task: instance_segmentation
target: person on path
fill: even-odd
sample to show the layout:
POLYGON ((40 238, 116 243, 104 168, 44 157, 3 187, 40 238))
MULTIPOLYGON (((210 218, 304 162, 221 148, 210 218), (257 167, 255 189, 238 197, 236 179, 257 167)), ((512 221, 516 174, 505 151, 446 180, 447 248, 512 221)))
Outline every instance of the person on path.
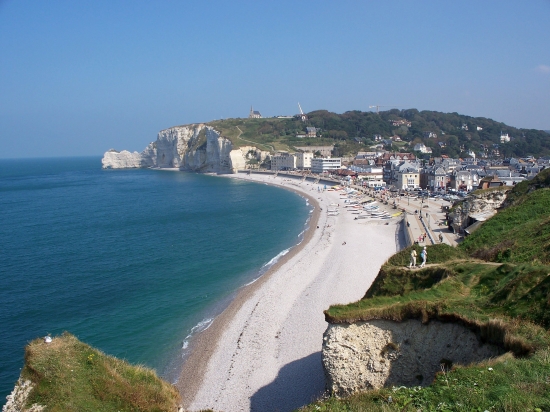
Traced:
POLYGON ((426 247, 425 245, 421 253, 422 262, 420 266, 422 268, 424 267, 427 259, 427 252, 426 247))
POLYGON ((410 255, 410 261, 409 268, 414 267, 416 267, 416 261, 417 253, 415 249, 413 248, 410 255))
POLYGON ((440 232, 439 237, 440 243, 443 243, 443 236, 440 232))

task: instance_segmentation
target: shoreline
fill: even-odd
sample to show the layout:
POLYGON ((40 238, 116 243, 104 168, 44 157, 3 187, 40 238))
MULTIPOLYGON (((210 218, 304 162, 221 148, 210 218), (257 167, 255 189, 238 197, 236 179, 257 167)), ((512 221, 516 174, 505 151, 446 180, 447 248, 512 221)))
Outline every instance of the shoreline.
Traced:
MULTIPOLYGON (((179 378, 175 385, 180 392, 184 407, 187 408, 196 395, 203 382, 206 369, 210 359, 219 342, 221 336, 229 322, 233 319, 240 308, 252 295, 259 288, 283 265, 302 250, 311 239, 320 217, 320 206, 316 199, 309 195, 282 185, 274 185, 290 190, 307 199, 309 203, 313 206, 313 210, 309 217, 309 225, 303 234, 302 241, 293 247, 275 263, 263 274, 251 283, 244 285, 227 307, 214 319, 208 328, 194 337, 190 347, 190 353, 181 369, 179 378)), ((220 175, 226 178, 236 178, 229 175, 220 175)), ((263 183, 258 181, 256 183, 263 183)))
POLYGON ((273 175, 223 175, 227 177, 279 186, 306 198, 314 208, 308 229, 304 234, 302 242, 285 255, 255 282, 243 288, 225 310, 216 318, 208 329, 196 336, 190 354, 182 369, 176 386, 181 393, 184 407, 190 410, 212 409, 217 410, 293 410, 318 398, 324 392, 324 375, 321 362, 322 335, 327 326, 322 312, 332 304, 356 301, 362 297, 376 276, 382 263, 397 250, 395 219, 390 223, 371 220, 357 221, 343 207, 339 216, 328 215, 324 209, 331 203, 344 205, 339 192, 314 190, 324 186, 273 175))

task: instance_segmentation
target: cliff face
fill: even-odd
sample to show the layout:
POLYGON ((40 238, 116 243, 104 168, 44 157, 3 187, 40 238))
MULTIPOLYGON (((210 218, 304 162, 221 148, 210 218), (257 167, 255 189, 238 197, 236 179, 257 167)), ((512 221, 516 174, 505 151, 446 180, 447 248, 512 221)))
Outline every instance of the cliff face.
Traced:
POLYGON ((119 152, 112 149, 104 154, 102 161, 103 168, 143 168, 147 167, 166 168, 177 168, 188 171, 223 173, 233 173, 237 170, 246 166, 246 154, 239 149, 233 149, 231 141, 223 137, 211 127, 200 124, 197 125, 177 126, 158 132, 157 140, 148 145, 142 153, 123 151, 119 152))
POLYGON ((481 343, 474 332, 460 324, 431 321, 427 324, 423 324, 418 320, 408 320, 402 323, 385 320, 373 320, 366 322, 359 322, 352 324, 329 324, 324 336, 322 355, 327 381, 327 389, 338 395, 349 395, 358 391, 395 385, 415 386, 428 385, 433 381, 436 373, 441 371, 442 363, 448 370, 452 364, 468 365, 501 354, 502 350, 498 346, 481 343))
POLYGON ((470 193, 464 200, 449 213, 449 217, 456 232, 468 226, 469 222, 469 217, 473 217, 480 221, 481 215, 483 220, 488 219, 497 213, 497 209, 501 207, 506 198, 507 194, 511 189, 506 186, 501 188, 481 190, 470 193))

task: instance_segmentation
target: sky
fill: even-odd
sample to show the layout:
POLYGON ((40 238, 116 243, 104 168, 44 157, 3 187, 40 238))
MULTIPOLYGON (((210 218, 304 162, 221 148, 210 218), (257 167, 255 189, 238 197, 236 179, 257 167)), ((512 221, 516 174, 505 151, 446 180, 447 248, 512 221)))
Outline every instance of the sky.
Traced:
POLYGON ((232 117, 247 117, 251 106, 266 116, 297 114, 299 101, 305 112, 322 109, 340 113, 351 110, 372 110, 368 106, 381 105, 381 111, 388 108, 431 110, 491 118, 519 128, 550 129, 550 0, 417 1, 326 0, 274 1, 64 0, 0 0, 0 158, 100 155, 110 149, 140 151, 156 138, 158 131, 172 126, 232 117))

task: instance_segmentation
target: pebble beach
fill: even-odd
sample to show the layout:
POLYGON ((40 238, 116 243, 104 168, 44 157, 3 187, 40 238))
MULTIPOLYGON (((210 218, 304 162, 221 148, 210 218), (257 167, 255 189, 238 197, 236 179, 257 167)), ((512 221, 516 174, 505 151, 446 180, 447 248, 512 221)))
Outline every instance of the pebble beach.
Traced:
POLYGON ((309 225, 302 242, 279 260, 271 269, 255 282, 243 288, 226 310, 214 320, 210 328, 199 335, 193 343, 192 353, 185 363, 177 384, 183 398, 185 408, 192 411, 207 409, 218 411, 291 411, 322 396, 325 386, 321 356, 323 333, 327 326, 323 313, 331 304, 345 304, 361 299, 375 278, 381 265, 398 249, 398 217, 386 220, 372 219, 354 220, 355 215, 344 207, 344 192, 335 190, 323 190, 324 185, 270 174, 235 174, 226 177, 279 186, 294 191, 307 199, 314 206, 309 225), (337 208, 340 214, 326 212, 337 208))

